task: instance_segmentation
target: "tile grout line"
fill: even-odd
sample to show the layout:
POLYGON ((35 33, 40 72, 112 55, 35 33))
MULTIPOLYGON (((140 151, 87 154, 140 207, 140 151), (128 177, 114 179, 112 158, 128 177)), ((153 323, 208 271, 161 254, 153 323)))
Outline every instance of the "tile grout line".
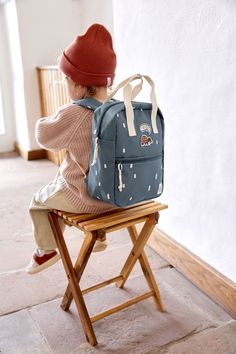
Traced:
POLYGON ((194 328, 194 329, 184 336, 176 340, 174 340, 168 343, 163 345, 158 348, 144 353, 144 354, 168 354, 168 352, 162 352, 163 350, 167 350, 173 346, 174 344, 178 344, 185 341, 190 338, 205 331, 209 332, 210 329, 215 329, 220 327, 218 326, 210 325, 210 326, 203 329, 200 329, 198 332, 197 329, 199 327, 194 328), (158 350, 158 352, 155 351, 158 350), (160 353, 159 352, 160 350, 160 353))
POLYGON ((29 309, 26 310, 29 316, 33 322, 36 329, 37 330, 38 330, 47 348, 50 352, 51 354, 55 354, 48 342, 44 334, 36 320, 35 321, 31 314, 29 309))
POLYGON ((5 316, 13 314, 24 310, 27 311, 30 309, 40 305, 49 303, 50 302, 54 301, 63 297, 63 296, 59 295, 61 296, 56 296, 53 298, 46 301, 41 302, 33 305, 28 306, 12 311, 2 314, 0 314, 0 318, 5 316))
POLYGON ((19 269, 7 271, 0 273, 0 277, 2 275, 13 274, 17 273, 20 272, 18 273, 25 271, 25 268, 19 268, 19 269))

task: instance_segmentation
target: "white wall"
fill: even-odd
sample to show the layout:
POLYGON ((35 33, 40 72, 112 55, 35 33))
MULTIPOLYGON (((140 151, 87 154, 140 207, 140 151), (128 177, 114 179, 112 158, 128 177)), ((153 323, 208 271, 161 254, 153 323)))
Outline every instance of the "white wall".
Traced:
POLYGON ((155 81, 160 105, 164 115, 166 124, 165 155, 165 190, 161 200, 169 205, 169 209, 161 213, 160 226, 165 232, 231 279, 236 282, 236 119, 236 20, 236 2, 232 0, 151 0, 147 1, 137 0, 114 0, 114 27, 118 60, 118 76, 123 78, 137 72, 150 74, 155 81))
MULTIPOLYGON (((16 137, 17 142, 24 142, 25 149, 29 149, 29 144, 28 123, 27 119, 25 101, 24 82, 24 78, 22 62, 20 43, 19 33, 18 28, 18 21, 17 17, 16 4, 15 0, 10 0, 5 3, 4 10, 5 19, 10 56, 11 57, 7 58, 11 71, 11 75, 8 80, 4 82, 5 86, 7 84, 11 85, 12 91, 10 95, 11 103, 10 103, 14 113, 14 121, 15 125, 16 137)), ((9 119, 9 118, 6 114, 5 119, 6 123, 9 119)))
POLYGON ((113 7, 112 0, 79 0, 80 16, 80 21, 81 25, 80 29, 83 33, 90 25, 94 23, 98 23, 103 24, 113 35, 113 7))
POLYGON ((7 37, 7 28, 6 24, 5 19, 4 7, 0 4, 0 98, 2 105, 2 111, 4 118, 7 117, 7 119, 4 119, 4 132, 2 135, 0 132, 0 152, 11 151, 14 147, 13 143, 15 139, 14 113, 14 111, 12 104, 12 79, 11 66, 9 62, 9 49, 7 37))
POLYGON ((9 0, 2 6, 5 7, 5 15, 8 26, 9 41, 11 52, 13 77, 15 109, 17 140, 25 150, 31 150, 39 148, 34 138, 35 122, 41 116, 40 108, 38 84, 36 70, 37 66, 56 64, 57 59, 61 52, 73 39, 79 32, 80 24, 79 9, 79 5, 78 1, 68 0, 41 0, 40 3, 36 0, 23 0, 19 1, 9 0))
POLYGON ((38 0, 22 0, 17 2, 17 10, 22 57, 24 76, 24 84, 26 108, 29 136, 29 150, 34 149, 38 147, 34 137, 34 129, 36 120, 40 117, 40 109, 38 87, 36 72, 35 68, 38 66, 56 64, 58 57, 62 51, 74 38, 78 34, 80 22, 79 13, 78 2, 71 0, 41 0, 39 5, 38 0))

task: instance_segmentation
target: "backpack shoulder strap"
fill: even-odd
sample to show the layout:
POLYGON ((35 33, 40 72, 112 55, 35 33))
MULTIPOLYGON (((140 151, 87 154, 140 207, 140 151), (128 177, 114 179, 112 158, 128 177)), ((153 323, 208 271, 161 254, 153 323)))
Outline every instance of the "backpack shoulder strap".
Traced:
MULTIPOLYGON (((92 98, 84 98, 84 99, 73 101, 74 102, 72 103, 77 105, 91 110, 94 111, 103 104, 100 102, 92 98)), ((87 177, 86 173, 80 164, 76 161, 74 161, 77 165, 83 174, 85 178, 87 177)))
POLYGON ((103 104, 101 103, 103 102, 100 102, 93 98, 85 98, 83 99, 74 101, 73 104, 76 104, 80 106, 94 111, 103 104))

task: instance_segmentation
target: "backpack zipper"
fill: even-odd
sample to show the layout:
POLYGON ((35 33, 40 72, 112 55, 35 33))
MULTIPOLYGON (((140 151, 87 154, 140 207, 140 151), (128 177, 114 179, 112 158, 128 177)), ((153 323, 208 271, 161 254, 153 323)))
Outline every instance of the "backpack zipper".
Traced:
POLYGON ((121 159, 116 162, 118 165, 117 164, 118 172, 118 181, 119 179, 118 189, 121 193, 122 192, 124 184, 123 183, 122 176, 123 164, 121 163, 130 163, 146 161, 150 161, 155 160, 161 157, 162 155, 162 153, 155 156, 151 157, 147 159, 146 157, 129 159, 123 158, 125 159, 121 159))
MULTIPOLYGON (((102 121, 106 112, 112 107, 113 107, 118 104, 121 104, 121 107, 123 102, 118 100, 111 103, 113 103, 113 104, 108 106, 108 107, 105 108, 107 109, 104 109, 103 113, 98 125, 96 131, 97 129, 97 134, 98 138, 100 136, 100 132, 102 123, 102 121)), ((119 112, 118 110, 117 114, 119 112)), ((106 102, 107 103, 110 101, 106 102)))
MULTIPOLYGON (((105 114, 109 109, 115 105, 122 103, 121 101, 117 101, 113 102, 113 105, 107 107, 106 110, 104 110, 102 117, 102 119, 100 119, 98 126, 96 130, 97 133, 96 134, 94 149, 93 159, 91 165, 92 167, 96 162, 98 154, 99 140, 101 124, 102 124, 102 120, 105 114)), ((101 105, 97 108, 99 108, 103 105, 101 105)))
POLYGON ((98 154, 98 142, 99 138, 97 136, 95 139, 95 143, 94 150, 93 159, 91 165, 92 167, 96 162, 98 154))
POLYGON ((118 165, 118 170, 119 182, 118 189, 121 193, 123 189, 122 173, 123 166, 120 162, 118 165))
POLYGON ((137 162, 148 161, 155 160, 161 157, 162 157, 163 153, 164 152, 162 152, 157 155, 147 158, 147 157, 131 158, 118 158, 116 162, 116 163, 120 164, 125 163, 133 163, 137 162))

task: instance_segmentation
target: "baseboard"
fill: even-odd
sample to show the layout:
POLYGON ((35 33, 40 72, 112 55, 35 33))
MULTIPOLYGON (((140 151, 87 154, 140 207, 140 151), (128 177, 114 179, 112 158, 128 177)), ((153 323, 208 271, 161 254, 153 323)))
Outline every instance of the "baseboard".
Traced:
POLYGON ((229 313, 232 317, 236 319, 236 284, 187 249, 171 238, 159 229, 155 229, 150 238, 148 243, 159 255, 165 259, 187 278, 220 306, 229 313))
POLYGON ((42 149, 34 150, 24 150, 20 144, 19 143, 15 143, 14 145, 15 149, 16 152, 26 160, 33 160, 46 158, 46 151, 42 149))

